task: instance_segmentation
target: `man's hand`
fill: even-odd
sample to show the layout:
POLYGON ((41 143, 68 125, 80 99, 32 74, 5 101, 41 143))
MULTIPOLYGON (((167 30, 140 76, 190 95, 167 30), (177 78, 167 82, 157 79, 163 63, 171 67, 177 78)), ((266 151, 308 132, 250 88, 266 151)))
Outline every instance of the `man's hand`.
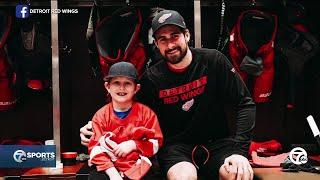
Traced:
POLYGON ((92 131, 92 121, 89 121, 88 124, 87 124, 81 128, 80 127, 80 132, 81 144, 85 146, 88 146, 89 140, 90 142, 90 138, 94 133, 92 131))
POLYGON ((225 159, 224 163, 222 166, 222 168, 226 168, 225 169, 229 175, 227 176, 230 177, 230 176, 235 178, 232 179, 243 180, 252 180, 253 178, 253 174, 254 174, 251 166, 247 158, 241 155, 233 154, 225 159))
POLYGON ((136 145, 134 141, 132 140, 128 140, 130 141, 125 141, 119 144, 114 148, 113 153, 118 157, 125 157, 131 152, 134 150, 136 150, 136 145))

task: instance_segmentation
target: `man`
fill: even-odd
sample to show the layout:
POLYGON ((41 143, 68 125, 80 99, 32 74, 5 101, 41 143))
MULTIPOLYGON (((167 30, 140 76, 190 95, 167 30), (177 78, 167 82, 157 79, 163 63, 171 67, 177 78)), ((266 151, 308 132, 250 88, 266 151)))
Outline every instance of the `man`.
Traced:
MULTIPOLYGON (((253 171, 247 158, 255 117, 255 105, 246 87, 226 57, 221 53, 215 50, 189 48, 188 43, 190 35, 183 18, 178 12, 170 10, 163 10, 152 20, 152 27, 155 44, 164 58, 148 69, 144 74, 141 80, 141 87, 139 100, 152 108, 158 116, 161 128, 164 135, 164 142, 163 147, 158 154, 159 165, 166 174, 168 179, 197 179, 198 170, 208 178, 213 179, 218 178, 223 179, 253 179, 253 171), (229 137, 228 126, 224 111, 225 105, 231 105, 237 109, 236 121, 237 129, 234 137, 229 137)), ((88 134, 89 124, 80 129, 83 145, 87 140, 84 135, 88 134)))

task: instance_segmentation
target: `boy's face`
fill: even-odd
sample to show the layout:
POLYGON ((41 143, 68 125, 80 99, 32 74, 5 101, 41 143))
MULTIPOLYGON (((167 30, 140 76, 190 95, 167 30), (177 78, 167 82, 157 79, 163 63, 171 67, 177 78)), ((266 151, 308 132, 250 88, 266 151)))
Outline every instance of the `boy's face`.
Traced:
POLYGON ((118 103, 131 103, 133 100, 133 96, 137 93, 140 88, 140 84, 136 84, 133 79, 127 78, 128 77, 123 77, 119 76, 121 77, 113 77, 109 82, 105 82, 105 87, 111 96, 112 97, 112 101, 118 103))

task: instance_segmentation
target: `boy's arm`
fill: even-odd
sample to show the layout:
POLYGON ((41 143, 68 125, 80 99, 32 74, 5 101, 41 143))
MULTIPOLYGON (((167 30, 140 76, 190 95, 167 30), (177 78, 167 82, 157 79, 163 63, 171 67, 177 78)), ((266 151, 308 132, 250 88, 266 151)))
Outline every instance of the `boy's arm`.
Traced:
POLYGON ((90 141, 88 146, 88 150, 90 157, 90 158, 88 162, 90 166, 93 165, 95 165, 97 169, 97 171, 104 171, 114 166, 109 156, 104 152, 99 143, 99 139, 102 137, 104 131, 102 129, 103 125, 101 123, 101 114, 100 116, 98 111, 94 116, 92 120, 92 125, 93 133, 95 133, 91 136, 90 141))
POLYGON ((136 144, 136 149, 141 155, 149 157, 155 155, 158 151, 158 149, 162 146, 163 140, 163 136, 160 127, 157 117, 154 112, 150 109, 149 108, 145 110, 144 121, 145 122, 144 127, 151 135, 147 136, 148 133, 142 137, 146 137, 144 138, 133 139, 136 144))

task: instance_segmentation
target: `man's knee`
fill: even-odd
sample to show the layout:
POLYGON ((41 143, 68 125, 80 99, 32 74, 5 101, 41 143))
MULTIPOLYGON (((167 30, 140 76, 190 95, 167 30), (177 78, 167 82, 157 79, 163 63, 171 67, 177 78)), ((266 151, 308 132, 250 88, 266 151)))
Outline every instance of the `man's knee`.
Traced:
POLYGON ((235 180, 237 176, 237 175, 236 173, 228 172, 227 171, 224 166, 225 165, 222 165, 219 170, 219 180, 235 180))
POLYGON ((196 180, 197 178, 197 171, 194 165, 188 162, 181 162, 176 164, 169 169, 167 173, 167 178, 170 180, 196 180))

